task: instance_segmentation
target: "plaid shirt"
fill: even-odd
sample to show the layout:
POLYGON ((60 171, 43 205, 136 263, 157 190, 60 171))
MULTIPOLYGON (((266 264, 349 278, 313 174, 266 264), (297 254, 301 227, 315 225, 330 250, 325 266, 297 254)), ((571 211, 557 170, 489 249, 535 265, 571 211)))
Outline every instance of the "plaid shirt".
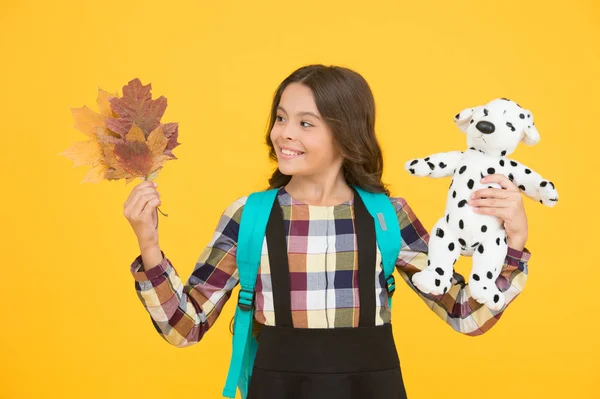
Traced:
MULTIPOLYGON (((295 328, 333 328, 358 326, 358 261, 354 228, 353 199, 334 206, 312 206, 295 199, 281 186, 277 197, 284 214, 289 260, 292 318, 295 328)), ((211 240, 200 256, 188 281, 184 285, 172 264, 165 256, 159 264, 145 269, 140 254, 133 262, 130 269, 135 280, 135 288, 156 329, 167 342, 180 347, 191 345, 199 341, 214 323, 239 280, 236 262, 236 246, 242 210, 248 196, 236 200, 225 209, 211 240)), ((505 262, 496 283, 507 299, 505 307, 496 312, 472 300, 468 286, 460 273, 454 273, 452 286, 445 295, 424 294, 412 284, 409 276, 427 266, 429 234, 404 199, 399 197, 389 197, 396 211, 401 230, 402 244, 396 264, 397 271, 414 292, 418 294, 431 310, 457 331, 469 335, 483 334, 497 322, 505 309, 524 288, 528 272, 527 263, 531 254, 525 247, 523 252, 509 247, 505 262)), ((260 324, 275 325, 275 318, 268 251, 264 238, 256 287, 255 320, 260 324)), ((388 306, 386 285, 381 262, 381 255, 377 247, 376 287, 376 325, 390 322, 391 312, 388 306)))

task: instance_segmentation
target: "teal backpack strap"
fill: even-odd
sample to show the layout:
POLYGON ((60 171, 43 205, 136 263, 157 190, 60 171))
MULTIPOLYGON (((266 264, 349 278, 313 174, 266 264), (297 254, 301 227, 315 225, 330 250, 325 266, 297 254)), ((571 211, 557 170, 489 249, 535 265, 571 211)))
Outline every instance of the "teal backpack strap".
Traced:
POLYGON ((388 300, 388 304, 391 310, 392 300, 392 296, 395 290, 395 280, 393 274, 401 246, 401 238, 400 229, 397 216, 394 207, 385 193, 373 193, 365 190, 353 184, 353 186, 360 196, 371 216, 375 219, 376 231, 376 240, 381 253, 384 273, 387 282, 388 300))
POLYGON ((265 191, 255 192, 249 195, 243 209, 240 222, 236 258, 239 274, 240 288, 237 307, 234 318, 234 332, 232 344, 232 353, 229 370, 223 393, 225 397, 234 398, 236 393, 236 387, 239 387, 243 398, 247 396, 248 384, 257 344, 252 334, 252 324, 255 296, 254 292, 260 260, 262 246, 271 209, 277 195, 278 189, 271 189, 265 191))

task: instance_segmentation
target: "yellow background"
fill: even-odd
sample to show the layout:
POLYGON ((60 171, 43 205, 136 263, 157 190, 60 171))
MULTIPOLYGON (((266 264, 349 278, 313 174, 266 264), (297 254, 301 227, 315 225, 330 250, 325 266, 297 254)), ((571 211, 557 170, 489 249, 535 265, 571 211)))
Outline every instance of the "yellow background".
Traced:
MULTIPOLYGON (((532 148, 522 144, 512 156, 554 182, 562 199, 551 209, 524 197, 529 224, 530 276, 526 288, 491 331, 477 338, 462 336, 440 321, 403 282, 394 298, 394 328, 409 398, 600 398, 598 305, 600 276, 598 253, 598 149, 600 5, 592 0, 544 1, 361 2, 335 1, 270 2, 180 1, 6 1, 0 8, 2 134, 4 146, 1 162, 2 264, 0 299, 0 398, 146 398, 181 397, 220 398, 228 366, 231 336, 227 330, 234 308, 231 300, 217 323, 200 344, 180 350, 161 340, 137 297, 128 267, 138 253, 137 241, 121 209, 135 183, 80 184, 88 167, 72 168, 72 161, 57 154, 86 136, 74 129, 69 107, 95 106, 97 87, 114 92, 135 77, 152 84, 154 98, 164 94, 169 103, 163 122, 180 122, 180 145, 174 152, 179 160, 168 162, 157 179, 167 217, 160 216, 161 246, 182 277, 187 279, 202 249, 209 242, 222 210, 236 198, 263 187, 272 169, 263 140, 271 98, 276 87, 294 69, 309 63, 337 64, 355 69, 369 81, 377 102, 377 130, 385 155, 385 181, 391 184, 392 194, 406 198, 429 231, 443 211, 448 180, 413 178, 402 167, 409 158, 466 147, 465 137, 451 121, 459 110, 505 96, 532 110, 542 141, 532 148)), ((468 273, 471 260, 462 257, 456 268, 468 273)))

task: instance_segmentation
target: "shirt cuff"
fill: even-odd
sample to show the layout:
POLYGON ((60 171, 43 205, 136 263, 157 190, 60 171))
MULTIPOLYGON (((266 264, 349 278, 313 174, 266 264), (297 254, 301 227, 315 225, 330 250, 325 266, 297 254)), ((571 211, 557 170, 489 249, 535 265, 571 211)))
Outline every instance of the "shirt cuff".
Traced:
POLYGON ((523 263, 528 262, 531 256, 531 253, 525 246, 522 251, 514 248, 508 247, 506 262, 509 265, 519 267, 523 263))
POLYGON ((165 256, 163 251, 161 249, 161 254, 162 258, 161 262, 147 269, 144 266, 141 254, 137 256, 130 266, 130 270, 135 280, 139 282, 147 281, 157 277, 161 275, 166 272, 169 262, 165 256))

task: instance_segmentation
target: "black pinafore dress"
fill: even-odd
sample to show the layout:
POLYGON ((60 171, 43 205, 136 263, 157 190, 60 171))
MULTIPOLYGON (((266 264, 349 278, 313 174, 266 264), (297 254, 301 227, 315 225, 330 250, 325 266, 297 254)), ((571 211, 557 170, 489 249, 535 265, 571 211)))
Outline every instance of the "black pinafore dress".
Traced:
POLYGON ((391 324, 375 326, 375 282, 376 240, 374 221, 357 192, 353 187, 356 229, 358 248, 360 310, 358 327, 340 328, 294 328, 292 322, 289 267, 282 208, 276 199, 268 221, 266 234, 271 272, 276 326, 262 326, 258 338, 258 349, 249 386, 248 399, 407 399, 392 331, 391 324))

